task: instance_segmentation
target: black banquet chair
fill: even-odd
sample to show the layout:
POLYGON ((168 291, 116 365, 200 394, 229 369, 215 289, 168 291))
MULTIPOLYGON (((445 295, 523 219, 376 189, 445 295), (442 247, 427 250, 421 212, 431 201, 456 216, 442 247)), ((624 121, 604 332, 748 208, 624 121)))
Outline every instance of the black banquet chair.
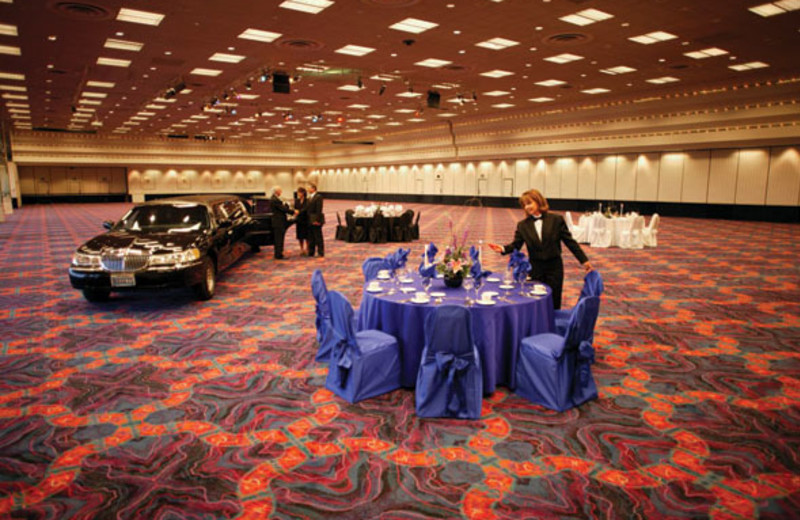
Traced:
POLYGON ((411 228, 413 216, 414 215, 413 211, 409 209, 404 212, 400 217, 394 219, 394 224, 391 231, 391 237, 392 241, 403 242, 407 242, 411 240, 411 228))
POLYGON ((337 210, 336 214, 337 218, 337 225, 335 233, 335 239, 340 240, 347 241, 349 231, 347 226, 342 224, 341 216, 337 210))
POLYGON ((364 242, 367 238, 364 226, 359 226, 354 215, 354 210, 348 209, 345 213, 345 219, 348 231, 347 242, 364 242))
POLYGON ((419 210, 416 214, 416 219, 415 217, 414 222, 410 227, 410 235, 412 240, 416 240, 420 238, 419 225, 419 221, 421 213, 419 210))
POLYGON ((386 218, 380 211, 376 211, 373 217, 369 233, 369 241, 373 243, 386 243, 388 240, 387 232, 388 228, 386 218))

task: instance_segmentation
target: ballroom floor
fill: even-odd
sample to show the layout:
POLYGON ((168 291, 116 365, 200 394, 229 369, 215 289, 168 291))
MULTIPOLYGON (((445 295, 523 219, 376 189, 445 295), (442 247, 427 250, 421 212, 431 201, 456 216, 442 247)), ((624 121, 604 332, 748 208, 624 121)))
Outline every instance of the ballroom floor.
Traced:
MULTIPOLYGON (((0 223, 0 518, 198 518, 505 518, 796 518, 800 506, 800 225, 663 217, 656 249, 584 249, 604 278, 606 287, 596 334, 597 361, 593 368, 601 398, 569 412, 556 413, 532 404, 502 388, 485 399, 482 420, 464 421, 416 418, 412 390, 401 390, 351 406, 324 389, 325 366, 315 363, 314 303, 310 291, 310 273, 320 267, 330 289, 341 290, 357 306, 361 297, 361 260, 408 246, 415 266, 427 242, 446 245, 450 222, 472 242, 507 242, 521 210, 408 204, 421 212, 421 240, 405 244, 350 244, 333 240, 336 217, 356 201, 326 201, 326 258, 300 258, 290 229, 287 261, 273 261, 271 248, 247 256, 220 277, 215 299, 198 303, 187 290, 116 295, 107 304, 91 304, 70 287, 66 271, 75 246, 102 231, 101 220, 119 218, 129 204, 43 204, 22 207, 0 223)), ((566 306, 576 300, 582 281, 579 265, 565 249, 566 306)), ((484 249, 484 262, 490 270, 501 270, 506 260, 484 249)))

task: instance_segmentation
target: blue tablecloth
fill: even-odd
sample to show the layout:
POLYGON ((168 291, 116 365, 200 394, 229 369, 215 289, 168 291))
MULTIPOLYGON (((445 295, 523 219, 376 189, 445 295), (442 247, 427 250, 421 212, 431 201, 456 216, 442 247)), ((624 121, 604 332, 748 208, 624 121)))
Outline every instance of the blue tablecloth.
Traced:
MULTIPOLYGON (((494 393, 497 384, 513 388, 513 378, 520 341, 525 337, 540 333, 554 331, 554 316, 551 292, 548 286, 546 295, 534 297, 519 295, 519 288, 507 291, 498 288, 498 282, 484 282, 481 291, 497 291, 500 298, 495 305, 488 306, 473 304, 470 308, 474 339, 481 358, 484 381, 484 394, 494 393)), ((413 283, 399 283, 381 281, 382 293, 368 292, 365 284, 359 317, 358 329, 377 329, 395 336, 399 343, 402 367, 401 382, 404 387, 414 388, 424 345, 424 325, 426 316, 438 305, 435 299, 423 304, 410 302, 415 293, 401 293, 400 287, 411 287, 418 291, 422 291, 419 274, 414 273, 413 283)), ((465 304, 466 291, 462 288, 453 289, 445 287, 441 279, 434 279, 430 292, 445 292, 441 304, 465 304)))

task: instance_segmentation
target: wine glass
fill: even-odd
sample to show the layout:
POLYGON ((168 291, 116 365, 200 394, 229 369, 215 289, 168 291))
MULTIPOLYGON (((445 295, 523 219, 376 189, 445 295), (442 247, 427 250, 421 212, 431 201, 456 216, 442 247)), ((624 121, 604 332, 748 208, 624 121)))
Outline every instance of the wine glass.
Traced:
POLYGON ((432 284, 432 277, 427 276, 423 276, 421 281, 423 289, 424 289, 425 293, 429 296, 429 291, 432 284))
POLYGON ((483 282, 483 278, 480 276, 476 276, 474 279, 474 298, 476 301, 480 299, 479 296, 480 289, 482 286, 483 282))
POLYGON ((474 281, 472 277, 468 276, 463 279, 463 286, 466 291, 466 295, 465 302, 468 307, 473 303, 470 297, 470 292, 474 287, 474 281))
POLYGON ((509 295, 509 287, 512 287, 513 281, 514 281, 513 276, 513 272, 511 267, 508 267, 505 271, 503 275, 503 284, 505 293, 504 296, 507 299, 509 295))

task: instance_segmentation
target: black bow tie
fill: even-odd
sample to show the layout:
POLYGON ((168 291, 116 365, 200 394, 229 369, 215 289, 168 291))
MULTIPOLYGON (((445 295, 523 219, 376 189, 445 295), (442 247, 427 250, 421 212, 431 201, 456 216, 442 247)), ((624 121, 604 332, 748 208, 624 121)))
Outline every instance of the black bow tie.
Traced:
POLYGON ((534 216, 530 216, 530 217, 534 222, 543 219, 543 216, 537 216, 539 217, 534 216))

